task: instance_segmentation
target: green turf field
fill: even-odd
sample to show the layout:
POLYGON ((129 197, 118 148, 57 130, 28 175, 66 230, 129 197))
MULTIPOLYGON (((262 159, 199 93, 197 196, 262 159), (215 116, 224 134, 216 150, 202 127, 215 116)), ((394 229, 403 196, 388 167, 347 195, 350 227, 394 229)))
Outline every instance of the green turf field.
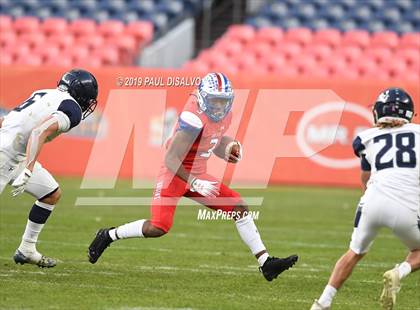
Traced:
MULTIPOLYGON (((60 179, 64 196, 40 237, 39 252, 61 259, 60 265, 51 269, 40 269, 32 265, 16 266, 11 258, 20 240, 33 199, 26 195, 12 200, 7 187, 0 200, 0 309, 146 309, 150 310, 189 309, 264 309, 296 310, 309 309, 314 298, 318 298, 327 280, 330 271, 337 258, 346 250, 352 229, 354 209, 360 194, 359 190, 321 189, 282 187, 273 187, 264 191, 242 191, 245 196, 265 196, 264 206, 251 208, 261 211, 257 225, 271 255, 283 256, 295 253, 300 254, 300 260, 295 267, 269 284, 259 273, 256 262, 240 239, 234 224, 228 221, 197 221, 198 206, 179 206, 171 233, 159 239, 124 240, 114 244, 104 254, 96 265, 88 264, 86 251, 95 231, 99 228, 148 217, 149 207, 74 207, 76 196, 113 195, 134 196, 140 193, 130 189, 128 183, 122 181, 114 191, 79 191, 80 181, 75 179, 60 179)), ((407 250, 388 232, 384 230, 373 246, 372 250, 337 296, 334 309, 368 310, 379 309, 378 299, 382 287, 381 274, 405 257, 407 250)), ((414 273, 404 280, 396 310, 420 310, 420 273, 414 273)), ((150 195, 143 191, 141 195, 150 195)))

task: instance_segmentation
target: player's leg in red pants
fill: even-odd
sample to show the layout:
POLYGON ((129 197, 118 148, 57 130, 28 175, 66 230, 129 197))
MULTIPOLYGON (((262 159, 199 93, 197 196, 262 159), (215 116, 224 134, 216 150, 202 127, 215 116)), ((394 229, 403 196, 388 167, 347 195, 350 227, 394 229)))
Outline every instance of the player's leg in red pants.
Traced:
MULTIPOLYGON (((227 213, 234 211, 235 215, 233 218, 238 229, 238 231, 243 241, 245 242, 257 259, 266 259, 268 255, 267 251, 262 241, 252 218, 248 214, 248 207, 242 199, 239 193, 234 191, 222 183, 219 184, 219 195, 214 198, 206 198, 195 192, 187 191, 184 195, 212 209, 226 211, 227 213)), ((210 175, 206 174, 197 176, 199 178, 211 181, 218 181, 210 175)))
POLYGON ((159 237, 167 233, 172 226, 176 208, 176 206, 179 200, 188 190, 186 182, 164 169, 159 176, 157 182, 152 198, 151 209, 151 219, 144 224, 143 229, 143 233, 145 237, 159 237))
MULTIPOLYGON (((206 198, 195 192, 190 191, 186 182, 169 172, 165 171, 158 177, 157 184, 152 197, 151 215, 151 220, 145 223, 143 228, 143 232, 146 237, 158 237, 167 233, 170 229, 172 225, 177 203, 182 196, 190 198, 214 210, 222 210, 228 212, 235 211, 239 219, 244 214, 242 213, 249 210, 238 193, 221 183, 220 182, 219 195, 215 198, 206 198)), ((207 180, 218 181, 210 175, 206 174, 197 176, 198 177, 207 180)))
MULTIPOLYGON (((192 199, 214 210, 221 210, 229 213, 230 212, 234 211, 236 215, 240 218, 243 216, 245 211, 248 212, 248 207, 242 199, 240 194, 231 189, 227 186, 222 183, 219 183, 219 195, 215 198, 206 198, 199 194, 195 192, 187 191, 184 196, 192 199)), ((219 182, 216 178, 208 174, 198 175, 197 177, 204 180, 214 181, 219 182)))

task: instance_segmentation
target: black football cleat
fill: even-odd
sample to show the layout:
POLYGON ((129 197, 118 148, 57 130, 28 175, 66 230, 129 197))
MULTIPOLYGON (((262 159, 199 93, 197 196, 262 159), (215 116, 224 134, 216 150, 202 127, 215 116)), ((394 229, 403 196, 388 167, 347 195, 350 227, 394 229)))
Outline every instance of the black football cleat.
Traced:
POLYGON ((260 267, 260 271, 266 279, 267 281, 271 281, 276 278, 284 271, 289 269, 290 268, 296 263, 298 259, 298 255, 291 255, 291 256, 284 258, 271 257, 267 258, 267 259, 262 267, 260 267))
POLYGON ((106 228, 100 229, 98 230, 94 239, 90 245, 88 249, 88 254, 89 262, 93 264, 96 263, 106 248, 110 246, 110 245, 113 241, 109 235, 109 230, 113 229, 113 227, 111 228, 106 228))

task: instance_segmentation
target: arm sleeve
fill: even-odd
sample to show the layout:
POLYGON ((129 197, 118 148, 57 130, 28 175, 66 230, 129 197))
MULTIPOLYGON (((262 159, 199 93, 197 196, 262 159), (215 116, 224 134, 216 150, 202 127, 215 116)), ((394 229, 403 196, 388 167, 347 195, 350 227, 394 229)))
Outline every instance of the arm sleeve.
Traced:
POLYGON ((354 140, 352 146, 353 146, 353 150, 356 156, 359 157, 360 157, 361 163, 361 169, 364 171, 369 171, 371 170, 371 166, 369 162, 366 158, 365 151, 365 147, 361 140, 361 139, 358 135, 354 140))
POLYGON ((57 118, 60 130, 60 131, 65 132, 69 131, 72 128, 76 126, 80 123, 82 116, 82 112, 80 106, 73 100, 69 99, 62 101, 56 112, 52 114, 57 118))
POLYGON ((193 113, 188 111, 185 111, 181 113, 181 114, 178 121, 179 126, 178 130, 183 130, 188 131, 194 134, 198 134, 202 129, 203 128, 203 124, 201 120, 198 116, 193 113))
POLYGON ((362 142, 360 137, 358 135, 354 140, 352 144, 353 149, 354 153, 357 157, 360 157, 362 152, 365 150, 365 147, 362 142))
POLYGON ((61 111, 56 111, 51 115, 57 120, 59 129, 60 132, 65 132, 69 131, 70 127, 70 120, 68 116, 61 111))
POLYGON ((361 158, 361 170, 366 171, 371 171, 371 166, 369 162, 366 158, 365 154, 362 154, 360 158, 361 158))

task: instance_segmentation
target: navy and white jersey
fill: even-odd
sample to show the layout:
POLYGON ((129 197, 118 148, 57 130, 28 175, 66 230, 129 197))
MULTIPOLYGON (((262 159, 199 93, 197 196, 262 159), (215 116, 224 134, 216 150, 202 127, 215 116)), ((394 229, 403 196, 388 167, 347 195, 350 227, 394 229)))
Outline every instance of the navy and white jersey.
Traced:
POLYGON ((360 133, 353 142, 353 147, 355 154, 361 158, 362 170, 367 170, 372 172, 368 184, 368 190, 373 186, 379 195, 384 195, 391 199, 398 200, 401 205, 419 212, 420 208, 420 125, 409 123, 400 127, 390 128, 370 128, 360 133))
POLYGON ((33 129, 40 125, 44 120, 50 116, 54 116, 58 123, 59 127, 59 131, 47 140, 51 140, 61 133, 66 132, 80 123, 82 116, 82 111, 79 105, 68 92, 57 89, 44 89, 33 92, 28 99, 5 116, 0 131, 0 151, 5 152, 17 160, 21 160, 25 158, 27 144, 33 129))

